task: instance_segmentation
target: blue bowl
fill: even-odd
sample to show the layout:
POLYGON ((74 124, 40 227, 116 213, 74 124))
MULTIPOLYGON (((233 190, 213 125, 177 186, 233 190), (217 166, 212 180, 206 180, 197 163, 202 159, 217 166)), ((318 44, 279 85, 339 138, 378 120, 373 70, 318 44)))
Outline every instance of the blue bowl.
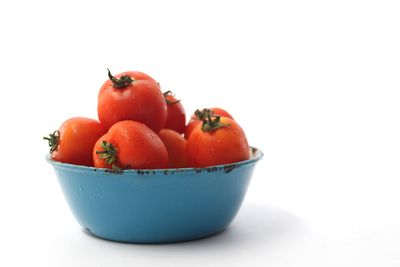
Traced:
POLYGON ((76 219, 85 230, 95 236, 115 241, 135 243, 165 243, 194 240, 219 233, 229 225, 237 213, 245 196, 255 165, 263 156, 262 152, 255 148, 251 148, 251 159, 237 163, 201 168, 168 169, 156 170, 126 170, 121 173, 113 173, 108 170, 62 163, 54 161, 47 155, 47 160, 53 167, 65 197, 76 219))

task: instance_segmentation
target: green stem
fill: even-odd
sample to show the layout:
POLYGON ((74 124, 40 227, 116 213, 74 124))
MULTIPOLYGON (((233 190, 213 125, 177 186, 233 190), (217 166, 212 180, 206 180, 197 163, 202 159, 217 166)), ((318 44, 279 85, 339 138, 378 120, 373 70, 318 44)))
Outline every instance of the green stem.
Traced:
POLYGON ((114 145, 104 140, 105 141, 102 141, 100 146, 104 150, 96 151, 96 153, 100 159, 104 159, 106 164, 110 166, 111 166, 112 170, 116 172, 121 172, 122 170, 117 164, 118 160, 117 153, 118 155, 118 151, 114 145))
POLYGON ((228 123, 224 123, 220 121, 221 116, 216 116, 212 115, 209 111, 205 114, 205 118, 203 118, 202 123, 202 131, 207 132, 215 131, 216 130, 223 127, 228 127, 231 125, 228 123))
POLYGON ((204 108, 205 109, 201 110, 197 109, 195 112, 195 116, 200 120, 202 120, 207 117, 207 114, 210 114, 210 116, 214 116, 214 112, 212 110, 204 108))
POLYGON ((133 78, 127 75, 121 76, 119 79, 113 76, 110 71, 111 70, 107 69, 108 71, 108 75, 109 79, 113 82, 113 87, 119 89, 125 88, 126 87, 130 85, 134 80, 133 78))
POLYGON ((167 104, 168 105, 172 105, 180 102, 181 100, 172 101, 167 98, 167 96, 171 96, 173 97, 175 96, 172 91, 169 90, 163 93, 165 100, 167 104))
POLYGON ((48 144, 50 148, 50 153, 54 152, 58 148, 60 137, 60 133, 58 130, 48 135, 50 136, 46 137, 43 137, 43 141, 44 140, 48 141, 48 144))

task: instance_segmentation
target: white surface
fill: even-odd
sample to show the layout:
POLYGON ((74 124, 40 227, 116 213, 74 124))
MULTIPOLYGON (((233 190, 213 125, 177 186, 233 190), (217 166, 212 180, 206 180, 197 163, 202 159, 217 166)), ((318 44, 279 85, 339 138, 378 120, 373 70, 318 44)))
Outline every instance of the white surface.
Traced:
POLYGON ((0 266, 265 266, 400 266, 400 167, 400 78, 400 7, 398 1, 261 1, 125 1, 39 1, 1 1, 0 8, 1 141, 0 236, 0 266), (84 234, 71 215, 50 167, 44 160, 47 148, 41 137, 59 126, 66 119, 76 115, 96 117, 96 92, 106 77, 107 66, 116 72, 132 69, 147 72, 161 82, 162 88, 174 90, 183 101, 188 112, 198 107, 219 106, 229 110, 246 131, 251 144, 264 150, 265 156, 257 168, 241 211, 229 229, 221 235, 195 242, 167 245, 126 245, 99 240, 84 234))

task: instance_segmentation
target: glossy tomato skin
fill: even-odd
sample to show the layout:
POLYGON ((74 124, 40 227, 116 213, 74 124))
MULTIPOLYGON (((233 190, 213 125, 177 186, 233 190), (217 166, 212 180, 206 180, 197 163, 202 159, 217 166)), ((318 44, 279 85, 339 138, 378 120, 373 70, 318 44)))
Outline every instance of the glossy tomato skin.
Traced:
POLYGON ((186 153, 187 145, 187 141, 182 135, 175 131, 170 129, 162 129, 158 134, 161 139, 166 147, 168 152, 169 160, 168 168, 183 168, 187 167, 187 158, 186 153))
POLYGON ((122 88, 117 88, 113 86, 113 82, 109 80, 104 83, 99 92, 98 99, 98 113, 99 119, 105 126, 108 129, 116 122, 124 120, 134 120, 145 124, 157 134, 163 127, 167 118, 167 105, 158 85, 151 77, 143 73, 137 72, 127 72, 115 76, 116 78, 126 75, 128 75, 135 80, 132 83, 122 88))
POLYGON ((185 130, 186 116, 184 108, 181 102, 176 99, 173 95, 165 95, 165 98, 167 102, 167 107, 168 113, 166 122, 164 128, 170 129, 175 131, 181 134, 183 134, 185 130))
POLYGON ((63 123, 59 130, 59 137, 58 146, 51 154, 52 159, 60 162, 94 167, 92 155, 93 147, 99 137, 106 133, 105 128, 97 120, 79 117, 75 117, 70 119, 69 119, 63 123))
MULTIPOLYGON (((201 122, 200 118, 194 113, 191 117, 189 122, 185 128, 185 130, 184 135, 186 139, 189 139, 191 133, 197 125, 197 124, 201 122)), ((221 108, 208 108, 215 113, 213 114, 216 115, 224 117, 227 117, 233 119, 233 118, 228 112, 221 108)))
POLYGON ((188 163, 190 167, 195 167, 197 168, 238 162, 249 159, 250 155, 249 146, 244 132, 240 126, 232 119, 225 117, 221 117, 221 122, 228 125, 209 132, 204 132, 202 129, 202 123, 198 124, 190 135, 187 145, 187 153, 188 163))
POLYGON ((117 152, 116 156, 117 160, 115 163, 120 169, 157 169, 166 168, 168 165, 168 153, 164 144, 157 134, 154 132, 144 124, 136 121, 125 120, 115 123, 106 134, 98 139, 94 147, 92 156, 93 158, 95 167, 102 168, 112 168, 105 160, 101 158, 97 151, 103 151, 101 144, 104 140, 115 147, 117 152))

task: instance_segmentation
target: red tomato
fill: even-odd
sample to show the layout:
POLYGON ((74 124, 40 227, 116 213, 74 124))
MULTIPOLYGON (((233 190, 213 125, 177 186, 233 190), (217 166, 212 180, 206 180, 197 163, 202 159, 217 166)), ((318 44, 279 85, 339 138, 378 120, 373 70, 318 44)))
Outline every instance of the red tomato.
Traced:
POLYGON ((232 119, 225 117, 221 117, 217 116, 213 118, 210 116, 203 121, 203 123, 198 124, 190 135, 187 146, 187 155, 189 167, 204 167, 238 162, 249 159, 250 156, 249 147, 245 134, 241 127, 232 119))
POLYGON ((106 133, 105 128, 96 120, 87 118, 75 117, 64 122, 58 131, 56 131, 48 136, 43 138, 49 142, 51 156, 53 160, 66 163, 89 166, 93 166, 93 160, 92 155, 93 147, 99 137, 106 133))
POLYGON ((140 72, 126 72, 113 76, 109 73, 109 79, 104 83, 99 92, 98 101, 98 115, 100 120, 108 130, 116 122, 124 120, 133 120, 141 122, 145 124, 156 133, 163 128, 167 118, 167 105, 161 92, 158 84, 149 76, 140 72))
POLYGON ((186 155, 187 141, 177 132, 173 130, 169 129, 162 129, 158 134, 161 139, 165 145, 168 152, 169 160, 169 165, 168 163, 169 168, 182 168, 187 167, 187 160, 186 155))
POLYGON ((171 129, 181 134, 183 134, 185 130, 186 117, 184 108, 180 101, 176 99, 174 95, 170 92, 172 91, 168 91, 163 94, 167 103, 167 107, 168 111, 167 120, 165 124, 164 128, 171 129))
POLYGON ((233 117, 226 111, 220 108, 209 108, 211 109, 196 110, 192 116, 188 124, 185 129, 185 138, 189 140, 190 135, 193 130, 197 125, 200 122, 204 119, 206 113, 211 111, 211 115, 216 115, 233 119, 233 117))
POLYGON ((134 121, 125 120, 115 123, 104 136, 100 137, 96 143, 93 150, 93 158, 95 167, 102 168, 109 168, 114 170, 129 169, 157 169, 166 168, 168 165, 168 153, 164 144, 160 138, 150 129, 144 124, 134 121))

